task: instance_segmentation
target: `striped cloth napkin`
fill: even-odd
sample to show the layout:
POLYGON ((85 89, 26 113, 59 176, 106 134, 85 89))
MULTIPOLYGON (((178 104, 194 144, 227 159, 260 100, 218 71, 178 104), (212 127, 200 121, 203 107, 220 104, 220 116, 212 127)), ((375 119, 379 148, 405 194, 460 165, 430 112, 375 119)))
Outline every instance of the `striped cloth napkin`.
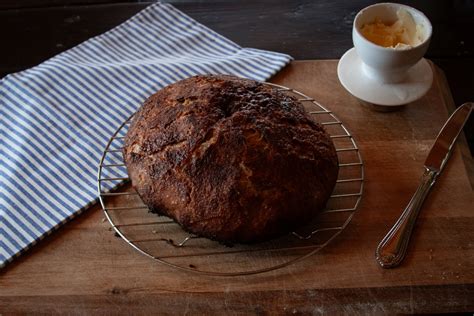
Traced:
POLYGON ((148 7, 124 23, 105 33, 89 40, 33 68, 7 76, 0 81, 0 254, 0 268, 95 202, 97 197, 96 177, 99 159, 108 139, 119 125, 138 108, 148 95, 176 81, 196 74, 211 73, 225 73, 264 81, 269 78, 290 61, 291 57, 283 54, 241 47, 200 24, 168 4, 156 3, 148 7))

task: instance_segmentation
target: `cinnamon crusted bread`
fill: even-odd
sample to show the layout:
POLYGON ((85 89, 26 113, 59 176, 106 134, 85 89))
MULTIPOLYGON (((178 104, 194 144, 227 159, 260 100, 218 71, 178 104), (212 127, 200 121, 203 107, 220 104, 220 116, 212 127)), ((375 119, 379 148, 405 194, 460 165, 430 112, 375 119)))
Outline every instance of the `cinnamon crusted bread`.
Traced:
POLYGON ((168 86, 149 97, 135 116, 126 136, 123 153, 132 184, 151 211, 171 217, 186 230, 195 234, 224 242, 234 242, 247 243, 266 240, 286 233, 309 220, 323 208, 333 189, 338 175, 338 163, 335 148, 329 136, 322 127, 310 118, 299 101, 281 92, 255 81, 229 76, 206 75, 192 77, 168 86))

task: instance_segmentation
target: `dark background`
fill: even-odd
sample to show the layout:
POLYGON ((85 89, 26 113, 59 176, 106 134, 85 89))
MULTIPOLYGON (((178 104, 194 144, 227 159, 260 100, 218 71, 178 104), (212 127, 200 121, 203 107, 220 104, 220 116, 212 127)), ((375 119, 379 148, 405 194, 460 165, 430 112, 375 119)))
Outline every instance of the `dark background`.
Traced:
MULTIPOLYGON (((351 1, 283 0, 265 1, 261 0, 249 1, 227 0, 170 0, 165 2, 169 2, 198 21, 243 46, 272 50, 290 54, 296 59, 339 59, 346 50, 352 47, 351 30, 354 16, 361 8, 376 2, 363 0, 351 1)), ((91 37, 102 33, 119 24, 151 3, 143 1, 102 0, 0 0, 0 77, 35 65, 91 37)), ((474 0, 419 0, 415 1, 398 1, 419 9, 425 13, 432 22, 434 31, 427 57, 431 59, 445 71, 456 105, 474 100, 474 0)), ((472 117, 465 130, 472 152, 474 148, 474 120, 472 117)))

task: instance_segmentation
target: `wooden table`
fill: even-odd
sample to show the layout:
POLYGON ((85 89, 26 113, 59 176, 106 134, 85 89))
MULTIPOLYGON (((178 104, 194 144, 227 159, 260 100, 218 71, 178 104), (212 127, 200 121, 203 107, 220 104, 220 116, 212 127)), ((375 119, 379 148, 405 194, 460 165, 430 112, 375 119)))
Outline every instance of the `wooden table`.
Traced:
POLYGON ((51 236, 3 270, 0 279, 0 313, 53 312, 88 314, 120 313, 201 314, 227 314, 238 315, 263 314, 378 313, 428 313, 474 311, 474 246, 473 162, 463 139, 459 142, 449 163, 423 208, 407 258, 401 267, 391 270, 381 269, 374 260, 374 248, 394 222, 418 185, 424 160, 439 130, 454 107, 443 75, 436 67, 433 87, 425 97, 400 111, 389 113, 374 112, 360 104, 341 87, 336 76, 337 61, 296 61, 278 74, 272 81, 296 89, 314 98, 335 112, 351 131, 359 144, 365 165, 366 178, 364 196, 359 210, 346 230, 326 248, 308 259, 283 269, 263 274, 243 277, 210 277, 177 271, 157 263, 135 251, 112 233, 100 208, 96 206, 51 236))
MULTIPOLYGON (((377 1, 371 0, 291 0, 271 0, 246 0, 162 0, 172 4, 198 21, 243 46, 278 51, 292 55, 296 60, 319 59, 338 59, 352 46, 351 29, 354 16, 359 10, 377 1)), ((114 27, 150 4, 151 2, 139 0, 3 0, 0 3, 0 37, 2 41, 2 48, 0 52, 0 77, 35 65, 94 36, 102 33, 114 27)), ((457 1, 447 0, 398 0, 424 12, 433 24, 433 36, 426 56, 431 59, 445 71, 456 106, 473 100, 474 72, 474 38, 471 33, 474 28, 474 0, 457 1)), ((474 118, 471 118, 465 129, 472 153, 474 153, 474 118)))

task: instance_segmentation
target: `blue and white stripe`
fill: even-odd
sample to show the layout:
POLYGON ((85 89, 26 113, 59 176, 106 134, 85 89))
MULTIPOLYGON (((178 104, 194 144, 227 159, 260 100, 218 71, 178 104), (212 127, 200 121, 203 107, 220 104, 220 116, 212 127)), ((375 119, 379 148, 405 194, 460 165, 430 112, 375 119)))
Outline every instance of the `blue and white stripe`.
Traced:
POLYGON ((291 57, 283 54, 241 47, 200 24, 168 4, 155 3, 127 21, 108 32, 87 41, 31 69, 6 76, 0 82, 0 257, 0 268, 96 201, 96 171, 100 156, 109 137, 120 124, 137 109, 146 97, 157 90, 176 81, 196 74, 211 73, 225 73, 264 81, 269 78, 290 61, 291 57))

